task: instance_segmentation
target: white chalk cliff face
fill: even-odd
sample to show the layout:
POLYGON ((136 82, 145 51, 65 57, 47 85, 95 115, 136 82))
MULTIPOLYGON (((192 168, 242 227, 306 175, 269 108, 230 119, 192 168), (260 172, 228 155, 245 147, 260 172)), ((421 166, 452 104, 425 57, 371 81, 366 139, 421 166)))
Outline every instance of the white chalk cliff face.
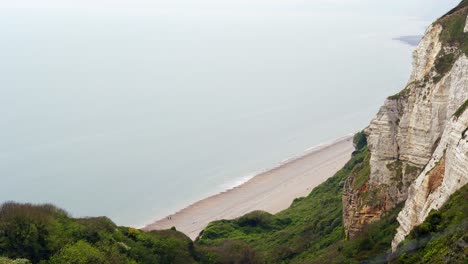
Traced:
MULTIPOLYGON (((448 200, 451 195, 468 182, 468 111, 465 111, 459 118, 451 118, 445 129, 439 144, 425 168, 410 187, 408 193, 408 198, 404 206, 397 219, 400 224, 395 237, 392 243, 392 250, 395 250, 398 245, 413 228, 423 222, 432 209, 439 209, 448 200)), ((466 69, 468 69, 468 65, 465 56, 465 88, 468 87, 468 82, 466 69)))
POLYGON ((464 31, 464 33, 468 32, 468 19, 465 24, 464 31))
POLYGON ((461 43, 467 39, 468 22, 463 21, 462 28, 456 42, 448 40, 443 21, 462 15, 465 20, 468 7, 462 7, 441 19, 429 27, 413 55, 413 71, 406 87, 399 94, 389 97, 365 131, 367 138, 370 155, 370 174, 365 188, 358 190, 344 190, 343 208, 348 211, 344 214, 344 225, 351 238, 368 224, 380 219, 382 215, 404 202, 404 206, 398 217, 399 228, 392 244, 393 250, 414 227, 422 223, 432 209, 439 209, 452 194, 468 182, 468 111, 461 111, 468 100, 468 59, 461 43), (369 197, 369 195, 359 195, 364 192, 373 193, 373 201, 358 197, 369 197))
MULTIPOLYGON (((415 94, 416 101, 421 100, 419 105, 426 106, 426 115, 418 115, 417 110, 409 113, 414 122, 410 128, 414 129, 416 124, 425 135, 410 133, 399 138, 406 137, 406 151, 401 153, 401 159, 408 160, 424 165, 424 168, 410 187, 408 191, 408 196, 404 206, 397 219, 400 224, 392 244, 392 250, 395 250, 398 245, 414 227, 422 223, 432 209, 440 209, 452 194, 465 185, 468 181, 468 110, 456 114, 457 109, 464 109, 462 105, 468 101, 468 59, 464 53, 455 47, 444 47, 446 52, 461 53, 453 64, 451 70, 436 83, 426 86, 427 91, 421 99, 421 92, 415 94), (434 151, 428 151, 431 142, 438 143, 434 151), (430 144, 425 146, 413 146, 415 142, 430 144), (433 140, 440 137, 439 142, 433 140), (429 153, 430 159, 426 161, 429 153)), ((428 59, 418 58, 418 55, 425 53, 420 50, 428 47, 426 42, 422 42, 415 51, 415 67, 412 81, 416 81, 424 76, 433 74, 430 69, 434 62, 430 53, 428 59), (426 65, 418 64, 418 61, 424 61, 426 65)), ((437 35, 441 33, 434 34, 434 30, 430 28, 427 41, 434 47, 440 47, 441 45, 437 35)), ((468 22, 465 22, 464 34, 466 34, 468 22)))

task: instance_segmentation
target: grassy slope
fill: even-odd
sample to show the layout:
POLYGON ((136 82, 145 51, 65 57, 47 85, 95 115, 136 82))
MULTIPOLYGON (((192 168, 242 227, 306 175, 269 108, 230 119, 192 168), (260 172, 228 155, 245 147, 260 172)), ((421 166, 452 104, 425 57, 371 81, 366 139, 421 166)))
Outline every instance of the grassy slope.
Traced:
MULTIPOLYGON (((239 243, 243 242, 241 251, 248 249, 254 257, 250 263, 387 263, 391 256, 391 263, 463 263, 468 255, 468 184, 454 194, 439 211, 432 211, 424 223, 414 229, 395 254, 390 255, 390 246, 398 225, 396 218, 403 205, 401 205, 385 215, 382 219, 370 225, 357 237, 351 241, 343 239, 343 228, 341 223, 334 224, 335 219, 342 219, 332 207, 336 206, 342 209, 334 196, 340 192, 339 187, 342 182, 343 172, 350 172, 346 167, 328 181, 315 189, 308 197, 295 202, 292 207, 275 216, 261 212, 255 212, 235 220, 214 222, 207 228, 208 236, 202 236, 198 244, 210 246, 204 250, 215 255, 223 251, 213 250, 229 241, 239 243)), ((213 256, 212 260, 220 260, 219 256, 213 256)), ((231 263, 228 261, 218 261, 224 263, 231 263)))
MULTIPOLYGON (((243 241, 254 249, 257 253, 257 257, 269 263, 289 262, 294 263, 320 261, 321 257, 330 253, 327 249, 335 249, 339 243, 343 243, 344 233, 342 222, 342 192, 344 181, 350 173, 359 174, 361 170, 367 170, 368 154, 366 143, 357 145, 362 148, 355 152, 350 161, 332 177, 312 191, 309 196, 294 201, 291 207, 275 215, 259 211, 248 214, 235 220, 223 220, 211 223, 204 231, 197 242, 197 244, 215 248, 226 241, 243 241)), ((364 244, 373 241, 369 246, 360 248, 363 254, 356 254, 356 244, 346 243, 340 246, 345 249, 341 254, 345 258, 353 255, 355 260, 370 257, 373 253, 380 254, 380 250, 375 250, 385 244, 385 250, 389 247, 393 231, 385 232, 381 234, 390 234, 384 239, 377 237, 374 229, 370 228, 368 232, 362 238, 364 244)), ((393 224, 397 211, 388 214, 393 224)), ((395 224, 389 225, 384 221, 387 227, 397 228, 395 224)), ((356 143, 361 140, 356 136, 356 143)))
POLYGON ((393 257, 392 263, 465 263, 468 256, 468 185, 466 185, 451 196, 448 202, 438 211, 433 210, 424 222, 412 231, 405 241, 401 243, 396 253, 393 257))
POLYGON ((436 23, 442 25, 442 31, 440 37, 443 47, 456 47, 458 51, 454 53, 450 52, 445 52, 443 48, 439 53, 435 62, 435 68, 438 75, 434 77, 434 81, 438 82, 452 67, 457 58, 462 54, 468 55, 468 33, 464 33, 464 29, 468 12, 468 0, 463 0, 460 4, 445 15, 436 21, 436 23))

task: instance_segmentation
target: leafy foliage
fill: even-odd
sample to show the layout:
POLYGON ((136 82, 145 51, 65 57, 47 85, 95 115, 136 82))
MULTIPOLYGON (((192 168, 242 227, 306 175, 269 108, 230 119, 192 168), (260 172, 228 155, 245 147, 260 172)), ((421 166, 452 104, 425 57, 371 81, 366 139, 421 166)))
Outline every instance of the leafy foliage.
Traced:
POLYGON ((51 258, 50 263, 55 264, 65 263, 76 264, 93 264, 91 263, 100 264, 108 263, 107 262, 103 253, 88 243, 82 240, 81 240, 74 244, 67 245, 61 249, 58 253, 51 258))
POLYGON ((364 131, 359 131, 361 132, 356 133, 353 138, 353 143, 356 150, 362 150, 366 145, 367 147, 367 139, 365 134, 364 131))
POLYGON ((29 260, 33 263, 107 263, 191 263, 195 262, 195 254, 192 241, 182 233, 172 230, 145 232, 136 229, 124 227, 118 227, 110 220, 104 217, 73 219, 66 212, 51 205, 18 204, 10 202, 3 204, 0 208, 0 255, 10 258, 24 258, 29 260))
POLYGON ((393 256, 391 263, 460 263, 465 262, 468 254, 468 249, 467 245, 468 241, 468 205, 466 202, 468 198, 468 185, 466 185, 451 196, 448 202, 439 211, 433 210, 422 224, 413 229, 409 236, 400 245, 397 251, 393 256))

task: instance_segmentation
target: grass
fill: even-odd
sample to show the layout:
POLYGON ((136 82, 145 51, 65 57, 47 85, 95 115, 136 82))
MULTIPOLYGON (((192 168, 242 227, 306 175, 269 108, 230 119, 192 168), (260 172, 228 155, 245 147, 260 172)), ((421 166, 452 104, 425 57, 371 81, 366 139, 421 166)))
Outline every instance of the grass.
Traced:
MULTIPOLYGON (((454 53, 448 53, 450 54, 443 55, 438 58, 435 62, 435 64, 434 66, 439 76, 443 76, 451 70, 457 57, 454 53)), ((439 80, 441 79, 436 79, 439 80)))
POLYGON ((348 177, 354 177, 352 184, 353 189, 357 190, 361 188, 369 179, 370 175, 370 159, 371 155, 367 147, 366 147, 362 149, 362 150, 358 155, 364 156, 363 157, 363 162, 355 166, 351 172, 350 176, 348 177))
POLYGON ((399 246, 396 252, 392 257, 391 263, 466 263, 468 252, 465 245, 468 243, 468 205, 466 202, 468 199, 468 185, 466 185, 453 194, 443 207, 439 210, 433 210, 422 224, 416 227, 399 246))
POLYGON ((442 27, 443 29, 440 36, 440 39, 444 45, 444 46, 457 47, 459 48, 461 52, 468 56, 468 33, 464 33, 464 29, 468 12, 468 5, 466 0, 460 3, 459 5, 437 21, 442 27))
POLYGON ((216 256, 216 248, 221 247, 228 241, 237 242, 241 241, 247 244, 256 252, 256 256, 266 263, 321 263, 321 257, 335 251, 339 244, 346 249, 340 253, 341 259, 349 259, 355 262, 381 253, 382 248, 388 249, 396 224, 395 219, 396 213, 390 218, 385 218, 394 224, 379 220, 380 226, 371 225, 356 242, 344 241, 344 228, 342 222, 342 192, 345 180, 351 175, 356 175, 359 180, 367 181, 368 162, 369 156, 364 133, 358 133, 354 139, 356 149, 350 161, 332 177, 322 184, 316 187, 307 197, 296 199, 289 208, 275 215, 258 211, 234 220, 224 220, 213 222, 204 230, 196 244, 204 247, 209 252, 216 256), (393 230, 381 233, 385 238, 380 237, 377 233, 385 227, 393 230), (357 250, 363 254, 353 254, 357 250), (372 245, 362 246, 368 242, 372 245))
POLYGON ((440 39, 443 47, 457 48, 455 52, 447 52, 442 48, 437 57, 435 64, 435 68, 437 75, 433 77, 433 81, 436 83, 440 81, 445 74, 450 71, 454 63, 462 53, 468 56, 468 33, 464 33, 464 29, 468 12, 468 3, 464 0, 455 8, 442 17, 436 22, 442 26, 442 31, 440 35, 440 39))
POLYGON ((410 89, 408 86, 406 87, 401 91, 396 94, 392 95, 388 97, 387 98, 387 99, 392 100, 396 100, 404 98, 407 98, 409 94, 410 90, 410 89))
POLYGON ((393 162, 386 165, 387 169, 388 169, 391 171, 395 172, 395 176, 391 179, 396 182, 401 182, 403 178, 403 162, 399 160, 397 160, 393 162))
POLYGON ((413 166, 409 164, 407 164, 406 163, 405 174, 416 174, 420 172, 421 170, 421 168, 417 166, 413 166))
POLYGON ((398 225, 396 218, 402 208, 402 204, 400 204, 382 217, 380 220, 367 226, 359 235, 352 240, 346 241, 341 241, 319 252, 318 257, 314 259, 314 263, 385 263, 390 252, 391 242, 396 232, 398 225))

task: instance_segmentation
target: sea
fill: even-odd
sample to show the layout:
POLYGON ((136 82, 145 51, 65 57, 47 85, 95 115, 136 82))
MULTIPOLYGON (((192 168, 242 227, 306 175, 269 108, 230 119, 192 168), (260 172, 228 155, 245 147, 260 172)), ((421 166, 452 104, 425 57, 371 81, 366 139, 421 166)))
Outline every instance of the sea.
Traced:
POLYGON ((65 209, 74 217, 106 215, 119 225, 140 227, 176 211, 198 200, 237 186, 264 170, 313 147, 365 128, 386 98, 404 88, 410 72, 413 46, 398 40, 402 36, 421 36, 432 21, 455 5, 458 1, 417 0, 413 1, 327 0, 292 1, 241 0, 93 1, 45 1, 0 1, 0 202, 10 201, 54 204, 65 209))

